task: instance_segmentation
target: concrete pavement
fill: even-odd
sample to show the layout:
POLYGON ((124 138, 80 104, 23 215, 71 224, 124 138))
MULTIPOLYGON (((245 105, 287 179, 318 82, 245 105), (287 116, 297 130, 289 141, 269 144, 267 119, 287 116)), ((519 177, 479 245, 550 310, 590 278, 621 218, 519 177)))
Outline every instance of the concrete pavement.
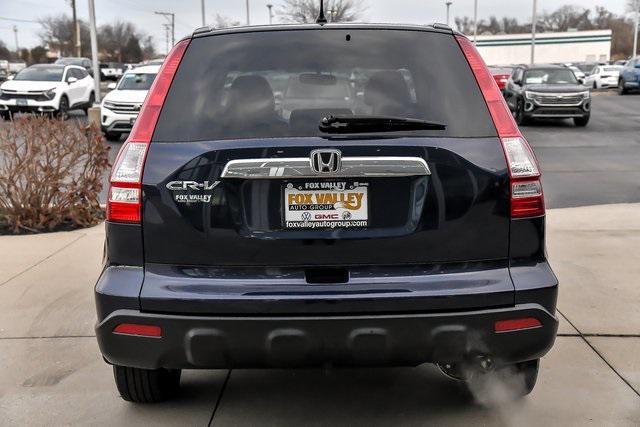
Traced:
POLYGON ((561 328, 555 347, 543 360, 538 384, 532 395, 518 402, 501 402, 499 386, 488 403, 481 404, 430 365, 409 368, 312 370, 247 370, 185 371, 182 382, 184 391, 179 398, 163 404, 143 406, 125 403, 118 397, 109 367, 101 360, 93 333, 94 315, 92 288, 99 272, 103 241, 103 227, 34 236, 0 236, 0 357, 0 425, 221 425, 471 425, 640 425, 640 289, 637 278, 640 272, 636 253, 640 239, 640 203, 550 210, 548 214, 548 243, 551 262, 561 282, 559 304, 561 328))

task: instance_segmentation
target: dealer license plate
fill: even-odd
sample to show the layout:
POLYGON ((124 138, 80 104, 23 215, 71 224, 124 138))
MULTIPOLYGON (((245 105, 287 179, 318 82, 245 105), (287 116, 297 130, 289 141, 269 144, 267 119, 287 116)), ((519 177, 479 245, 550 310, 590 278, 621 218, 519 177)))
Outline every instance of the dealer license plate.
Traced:
POLYGON ((318 181, 320 182, 288 183, 284 190, 285 229, 323 229, 346 228, 360 228, 368 226, 368 193, 369 187, 368 183, 340 181, 332 182, 318 181))
POLYGON ((16 105, 21 106, 27 106, 28 104, 28 102, 26 98, 20 98, 16 99, 16 105))

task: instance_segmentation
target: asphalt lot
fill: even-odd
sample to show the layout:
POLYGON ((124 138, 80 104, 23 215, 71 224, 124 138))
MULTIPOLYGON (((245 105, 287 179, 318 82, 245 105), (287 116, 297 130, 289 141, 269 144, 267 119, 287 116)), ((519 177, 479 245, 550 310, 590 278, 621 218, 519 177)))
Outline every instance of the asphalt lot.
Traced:
MULTIPOLYGON (((578 128, 569 120, 540 121, 533 125, 522 127, 522 131, 532 146, 539 160, 542 171, 546 203, 548 208, 556 208, 615 203, 640 202, 640 94, 635 95, 619 96, 614 91, 599 92, 594 97, 591 121, 586 128, 578 128)), ((123 142, 118 143, 108 143, 111 147, 112 162, 123 142)), ((103 190, 102 201, 106 196, 106 190, 103 190)), ((123 135, 121 142, 127 137, 123 135)))
POLYGON ((590 123, 584 128, 576 128, 570 120, 539 122, 534 125, 522 127, 522 131, 532 146, 539 160, 542 171, 546 203, 548 207, 555 208, 614 203, 636 202, 640 200, 640 94, 620 96, 611 91, 598 93, 594 96, 590 123))

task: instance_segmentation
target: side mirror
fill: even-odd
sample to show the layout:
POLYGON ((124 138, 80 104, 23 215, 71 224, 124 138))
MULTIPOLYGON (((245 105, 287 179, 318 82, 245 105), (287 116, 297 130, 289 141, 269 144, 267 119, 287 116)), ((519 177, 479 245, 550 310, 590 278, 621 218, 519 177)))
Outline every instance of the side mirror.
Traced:
POLYGON ((93 69, 87 69, 88 74, 92 77, 94 77, 94 74, 93 69))
POLYGON ((75 77, 71 77, 73 76, 67 78, 67 83, 70 84, 77 82, 79 80, 75 77))
POLYGON ((112 90, 116 89, 116 83, 112 82, 107 85, 108 90, 109 89, 112 90))
POLYGON ((13 75, 9 75, 7 78, 7 80, 13 80, 15 76, 13 75))
POLYGON ((522 86, 522 80, 513 80, 513 84, 517 85, 518 86, 522 86))
POLYGON ((581 84, 581 85, 585 83, 585 79, 583 78, 579 78, 577 79, 579 84, 581 84))

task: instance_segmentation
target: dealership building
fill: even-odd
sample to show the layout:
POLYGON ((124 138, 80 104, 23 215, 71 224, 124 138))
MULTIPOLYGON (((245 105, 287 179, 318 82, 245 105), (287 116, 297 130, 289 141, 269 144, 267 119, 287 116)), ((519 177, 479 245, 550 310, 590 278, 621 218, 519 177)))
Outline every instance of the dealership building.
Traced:
MULTIPOLYGON (((602 62, 610 60, 612 30, 595 30, 593 31, 574 31, 558 33, 537 33, 535 41, 535 63, 586 62, 602 62)), ((487 64, 526 64, 530 63, 531 47, 531 33, 525 34, 483 35, 477 35, 476 45, 480 53, 487 64)))

